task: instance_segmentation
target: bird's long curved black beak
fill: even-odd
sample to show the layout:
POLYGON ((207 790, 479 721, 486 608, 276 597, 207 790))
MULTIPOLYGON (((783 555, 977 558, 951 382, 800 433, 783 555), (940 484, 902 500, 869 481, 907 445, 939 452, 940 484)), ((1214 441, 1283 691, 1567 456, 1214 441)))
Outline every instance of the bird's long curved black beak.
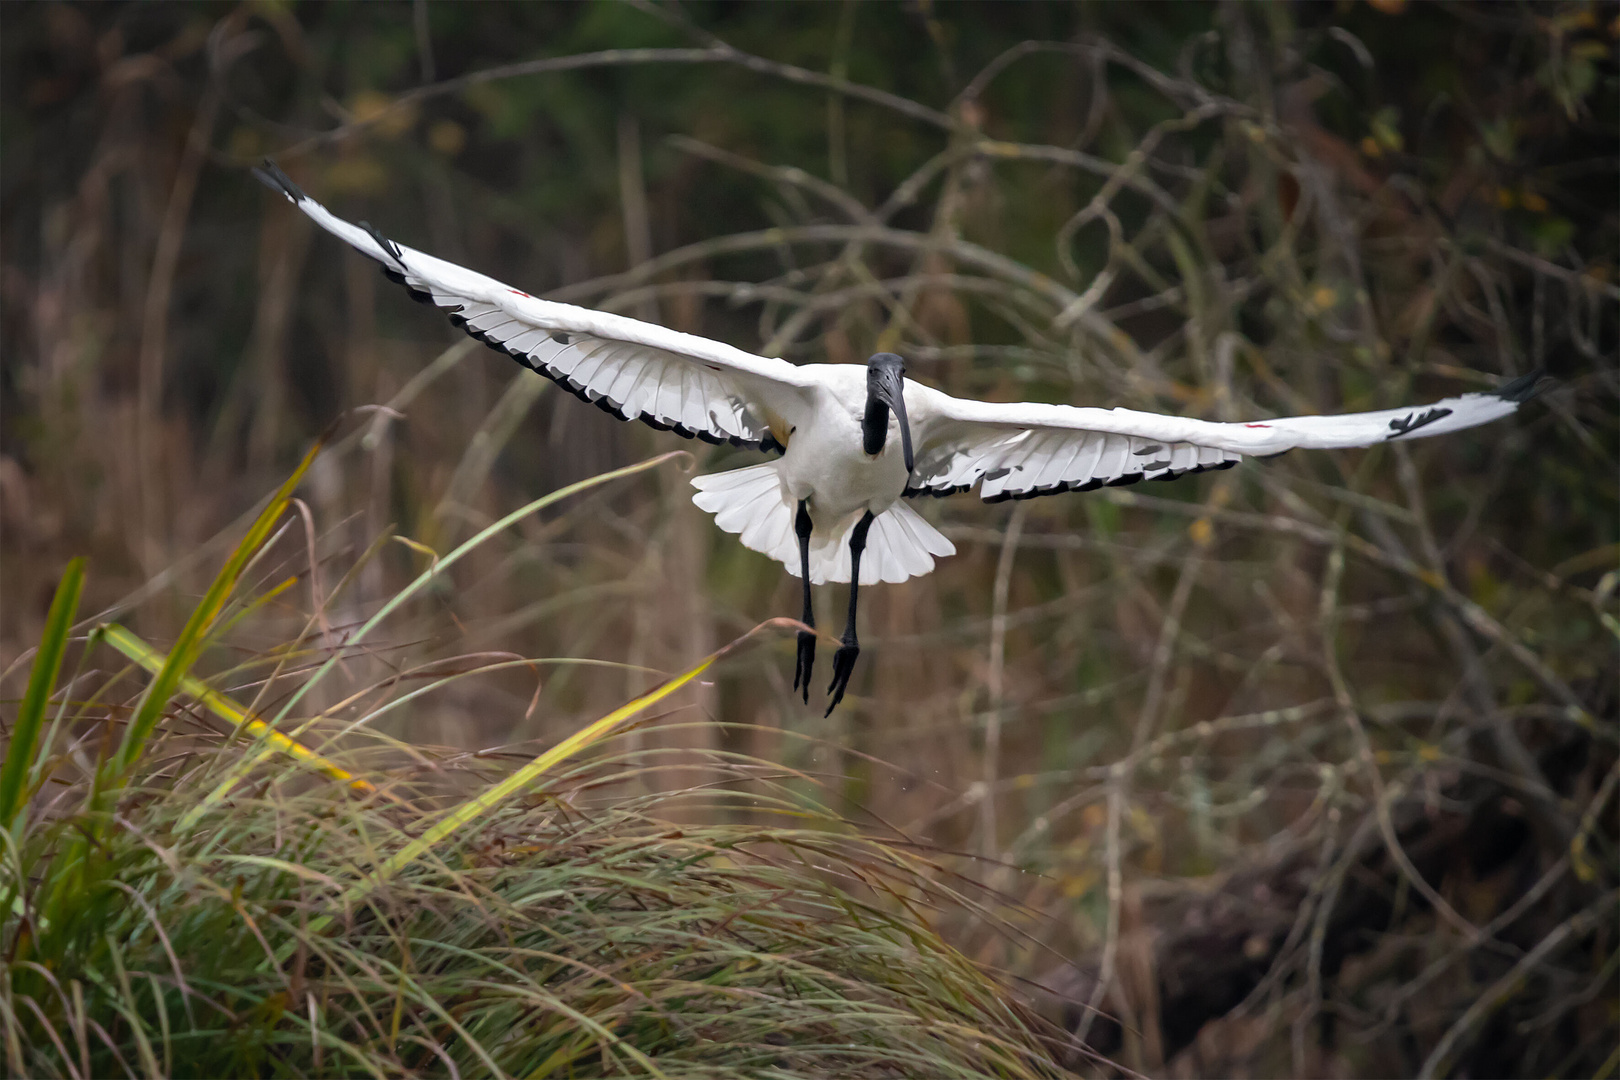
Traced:
POLYGON ((912 441, 903 393, 904 373, 895 367, 881 373, 872 388, 875 397, 893 411, 897 419, 900 431, 903 459, 908 475, 912 472, 914 463, 912 441))

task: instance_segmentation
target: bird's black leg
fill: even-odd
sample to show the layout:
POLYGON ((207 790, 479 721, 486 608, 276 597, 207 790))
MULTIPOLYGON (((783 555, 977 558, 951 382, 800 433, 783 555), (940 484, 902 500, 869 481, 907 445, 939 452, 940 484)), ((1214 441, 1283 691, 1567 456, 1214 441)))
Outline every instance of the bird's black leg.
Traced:
MULTIPOLYGON (((805 500, 799 500, 795 521, 795 530, 799 544, 803 593, 803 611, 802 622, 813 629, 815 625, 812 601, 809 561, 809 543, 813 527, 805 500)), ((808 703, 809 685, 815 657, 815 633, 800 631, 797 636, 797 658, 793 688, 798 691, 802 686, 803 700, 808 703)))
POLYGON ((833 678, 828 691, 832 698, 825 715, 829 715, 843 698, 859 651, 856 625, 858 589, 861 557, 874 516, 869 510, 855 526, 850 538, 851 572, 848 618, 841 646, 835 653, 833 678))

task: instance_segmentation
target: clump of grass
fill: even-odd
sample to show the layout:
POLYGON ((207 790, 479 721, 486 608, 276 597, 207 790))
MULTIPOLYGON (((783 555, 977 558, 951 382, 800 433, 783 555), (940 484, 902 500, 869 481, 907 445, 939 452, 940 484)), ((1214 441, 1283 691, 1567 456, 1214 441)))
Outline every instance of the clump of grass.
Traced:
MULTIPOLYGON (((410 839, 393 807, 358 803, 326 787, 288 796, 281 773, 259 795, 220 804, 185 835, 174 834, 180 811, 204 793, 186 782, 140 791, 103 837, 93 878, 52 904, 49 955, 36 948, 10 970, 5 1025, 13 1075, 649 1075, 1028 1076, 1054 1072, 1025 1022, 992 982, 893 899, 916 896, 923 881, 907 857, 850 833, 829 816, 799 809, 800 824, 672 827, 658 799, 572 811, 549 800, 505 807, 391 880, 354 900, 355 880, 410 839)), ((25 838, 20 855, 39 892, 59 879, 58 856, 80 823, 68 820, 25 838)), ((8 948, 39 915, 27 897, 6 921, 8 948)))
POLYGON ((711 826, 675 831, 655 802, 571 813, 550 803, 510 807, 359 901, 345 902, 355 875, 406 841, 396 816, 325 791, 293 796, 263 795, 221 806, 185 837, 172 836, 176 808, 197 789, 172 788, 107 838, 96 882, 70 901, 51 953, 12 968, 6 1031, 15 1075, 314 1075, 1021 1076, 1050 1074, 1038 1042, 994 984, 898 904, 858 898, 835 880, 910 894, 920 882, 903 858, 813 817, 801 827, 711 826), (325 933, 307 929, 329 915, 325 933))
MULTIPOLYGON (((95 628, 78 651, 69 645, 81 568, 66 575, 14 723, 0 784, 6 843, 0 865, 0 942, 9 963, 0 986, 0 1029, 9 1073, 39 1077, 144 1076, 1034 1076, 1059 1074, 1035 1025, 994 980, 936 935, 922 913, 948 899, 926 861, 902 845, 867 836, 805 796, 810 779, 724 753, 670 757, 615 740, 630 719, 715 662, 714 657, 652 690, 489 787, 489 759, 451 760, 413 749, 420 784, 376 767, 391 751, 379 740, 309 745, 189 674, 188 667, 233 620, 227 600, 288 504, 291 480, 264 511, 168 654, 155 654, 124 628, 95 628), (89 661, 106 640, 156 676, 132 702, 112 701, 119 673, 88 694, 89 661), (190 701, 237 724, 231 738, 210 738, 185 707, 190 701), (684 777, 675 790, 645 792, 647 772, 684 777), (77 651, 79 669, 63 683, 63 657, 77 651)), ((311 666, 304 688, 331 668, 311 666)))

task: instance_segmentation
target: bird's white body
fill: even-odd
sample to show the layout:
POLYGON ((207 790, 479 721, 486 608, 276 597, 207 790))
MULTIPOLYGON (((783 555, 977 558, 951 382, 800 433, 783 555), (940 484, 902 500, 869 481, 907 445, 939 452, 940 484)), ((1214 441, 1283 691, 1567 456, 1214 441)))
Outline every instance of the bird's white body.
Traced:
MULTIPOLYGON (((824 518, 831 522, 867 511, 882 515, 903 495, 908 477, 897 435, 887 439, 878 455, 865 454, 862 444, 862 421, 867 395, 866 367, 853 365, 807 365, 799 369, 815 380, 812 403, 804 423, 789 433, 785 454, 776 465, 786 493, 791 500, 809 500, 813 519, 824 518)), ((892 433, 898 426, 892 415, 889 422, 892 433)))
POLYGON ((798 369, 815 380, 802 419, 778 436, 787 445, 780 459, 756 466, 694 478, 696 505, 714 514, 720 528, 736 533, 745 545, 780 561, 796 577, 801 571, 792 520, 801 500, 806 504, 814 527, 809 542, 810 577, 813 583, 850 581, 852 570, 848 539, 860 517, 869 511, 875 518, 861 565, 861 583, 898 582, 933 569, 933 557, 954 554, 954 546, 902 500, 908 479, 895 417, 889 419, 890 435, 877 455, 864 453, 862 425, 867 389, 864 365, 807 365, 798 369))
POLYGON ((808 562, 812 582, 851 580, 851 536, 867 538, 859 583, 896 582, 931 571, 935 557, 955 553, 952 544, 908 505, 908 497, 979 490, 986 502, 1158 479, 1232 465, 1245 455, 1268 455, 1299 447, 1332 448, 1443 434, 1508 416, 1531 394, 1537 376, 1527 375, 1495 391, 1459 395, 1428 406, 1333 416, 1305 416, 1233 424, 1134 411, 1024 402, 999 404, 960 399, 903 379, 903 398, 915 447, 914 468, 907 470, 893 414, 880 452, 865 453, 862 420, 870 398, 866 365, 796 365, 614 314, 547 301, 337 218, 269 165, 259 176, 322 227, 371 258, 417 297, 446 309, 468 332, 614 415, 711 441, 783 451, 779 460, 695 479, 695 502, 747 546, 780 561, 795 576, 802 571, 794 516, 802 502, 812 521, 808 562), (874 516, 867 535, 855 528, 867 512, 874 516))

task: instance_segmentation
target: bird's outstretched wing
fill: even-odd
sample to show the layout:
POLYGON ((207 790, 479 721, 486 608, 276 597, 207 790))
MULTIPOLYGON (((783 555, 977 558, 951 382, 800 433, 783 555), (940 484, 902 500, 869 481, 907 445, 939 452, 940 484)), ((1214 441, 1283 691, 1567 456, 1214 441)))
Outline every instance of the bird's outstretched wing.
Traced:
POLYGON ((478 273, 393 242, 368 225, 346 222, 306 195, 275 164, 267 162, 253 174, 287 198, 319 226, 379 263, 384 273, 419 300, 442 308, 469 334, 553 380, 583 400, 624 419, 639 419, 654 427, 710 442, 780 450, 784 442, 775 435, 800 423, 808 407, 812 381, 786 360, 758 357, 722 343, 621 316, 539 299, 478 273))
POLYGON ((1540 372, 1521 377, 1493 391, 1466 394, 1422 406, 1365 413, 1281 418, 1251 423, 1220 423, 1116 408, 1111 410, 1036 403, 995 404, 956 398, 908 381, 905 390, 917 450, 907 495, 945 495, 966 491, 982 481, 981 498, 993 502, 1149 480, 1167 480, 1185 473, 1230 467, 1245 455, 1268 456, 1296 448, 1337 448, 1367 446, 1383 441, 1424 437, 1469 428, 1510 414, 1534 393, 1540 372))

